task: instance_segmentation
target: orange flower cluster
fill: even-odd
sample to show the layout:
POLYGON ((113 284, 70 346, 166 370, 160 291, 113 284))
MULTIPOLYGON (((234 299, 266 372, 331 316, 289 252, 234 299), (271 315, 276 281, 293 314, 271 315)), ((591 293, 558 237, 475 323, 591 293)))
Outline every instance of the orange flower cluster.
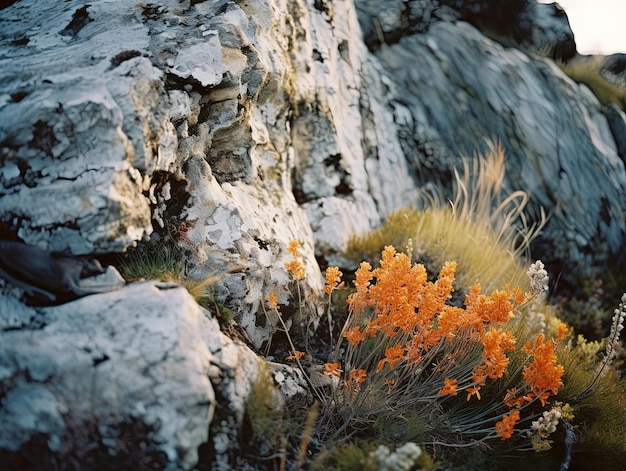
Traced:
POLYGON ((465 388, 468 393, 468 400, 475 394, 479 400, 481 387, 485 385, 487 378, 498 379, 502 377, 510 361, 504 352, 514 350, 516 341, 515 336, 509 331, 504 331, 501 329, 492 328, 485 333, 482 338, 482 343, 483 347, 482 358, 483 362, 475 366, 473 370, 472 379, 475 384, 473 387, 465 388))
POLYGON ((543 406, 547 399, 552 394, 557 394, 559 387, 563 385, 562 378, 564 371, 564 367, 558 364, 555 350, 558 343, 551 339, 546 341, 543 334, 538 334, 534 340, 532 346, 529 342, 523 347, 523 351, 529 355, 533 356, 533 361, 524 366, 522 374, 523 378, 530 386, 532 391, 532 395, 540 400, 543 406))
MULTIPOLYGON (((453 261, 444 265, 435 281, 428 281, 425 267, 420 264, 412 264, 409 257, 388 246, 383 251, 379 267, 373 269, 369 263, 363 262, 355 274, 355 291, 348 299, 351 315, 351 323, 342 335, 348 342, 347 364, 353 366, 348 377, 355 382, 378 381, 391 389, 413 384, 415 377, 427 369, 431 378, 436 374, 446 375, 451 371, 466 372, 459 378, 445 377, 443 387, 438 391, 439 395, 457 396, 460 388, 466 392, 468 402, 474 395, 480 401, 482 388, 488 380, 503 379, 509 365, 507 353, 515 350, 517 338, 505 326, 514 318, 513 311, 527 299, 519 288, 510 289, 508 285, 487 295, 481 294, 480 284, 476 284, 469 289, 463 307, 447 305, 452 293, 456 267, 453 261), (481 351, 474 364, 467 365, 467 355, 477 351, 481 351), (405 373, 405 368, 411 369, 411 376, 405 373)), ((562 386, 563 367, 557 363, 555 351, 557 340, 548 340, 541 334, 521 349, 531 358, 522 369, 522 377, 526 384, 518 396, 516 388, 508 389, 503 402, 512 410, 495 423, 496 433, 505 441, 512 436, 515 424, 520 420, 520 411, 526 403, 537 399, 543 403, 562 386)), ((340 281, 338 269, 326 273, 326 293, 330 294, 340 281)), ((326 364, 327 374, 339 376, 339 364, 326 364)), ((559 342, 567 333, 567 325, 558 325, 556 334, 559 342)))
POLYGON ((496 423, 495 429, 497 434, 501 437, 501 440, 507 440, 512 436, 515 424, 520 418, 520 412, 517 410, 511 412, 507 415, 504 415, 502 419, 496 423))
POLYGON ((439 394, 444 395, 457 395, 457 392, 458 382, 456 379, 452 379, 446 378, 444 381, 444 386, 439 392, 439 394))
POLYGON ((362 383, 365 382, 367 375, 366 371, 362 369, 352 369, 350 373, 350 379, 351 379, 358 383, 362 383))
POLYGON ((387 362, 391 371, 404 357, 404 348, 399 344, 397 344, 393 347, 385 349, 385 358, 380 360, 377 365, 377 370, 382 370, 387 362))
MULTIPOLYGON (((425 266, 418 264, 412 265, 408 256, 397 252, 391 245, 383 250, 379 268, 373 269, 369 263, 363 262, 356 273, 355 291, 348 300, 351 311, 358 320, 367 317, 364 325, 360 322, 346 330, 343 335, 352 348, 365 340, 381 334, 386 337, 394 337, 400 334, 405 342, 385 351, 385 357, 380 359, 377 366, 380 371, 388 363, 391 370, 402 360, 412 363, 418 363, 425 353, 444 339, 451 340, 457 337, 479 341, 489 332, 489 328, 508 322, 516 305, 525 300, 519 289, 511 290, 507 287, 488 296, 480 294, 480 285, 473 286, 465 300, 466 309, 447 305, 447 301, 451 296, 456 267, 456 263, 450 261, 443 266, 435 282, 428 282, 425 266)), ((491 378, 500 377, 509 362, 502 352, 512 349, 515 342, 513 334, 497 331, 487 336, 484 375, 491 378)))
POLYGON ((302 261, 301 262, 302 256, 299 250, 301 247, 301 243, 295 240, 290 240, 287 250, 292 256, 293 260, 285 263, 285 266, 288 270, 291 273, 295 276, 297 280, 302 280, 305 275, 305 267, 302 261))
POLYGON ((274 292, 271 292, 267 299, 268 305, 268 309, 274 310, 278 311, 280 307, 277 303, 277 298, 274 292))
POLYGON ((343 287, 344 283, 340 281, 343 274, 337 267, 328 267, 326 271, 325 281, 324 292, 330 296, 333 290, 343 287))
POLYGON ((295 350, 294 352, 286 357, 286 360, 298 360, 302 358, 305 354, 305 352, 295 350))
POLYGON ((340 365, 339 363, 325 363, 324 366, 324 374, 329 377, 339 377, 341 376, 341 372, 340 365))

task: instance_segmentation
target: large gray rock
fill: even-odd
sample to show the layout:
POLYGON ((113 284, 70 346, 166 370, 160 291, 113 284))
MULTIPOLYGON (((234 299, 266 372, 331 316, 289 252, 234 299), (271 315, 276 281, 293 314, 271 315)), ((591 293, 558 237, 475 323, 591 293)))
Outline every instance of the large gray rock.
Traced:
MULTIPOLYGON (((79 1, 45 4, 23 0, 1 11, 0 102, 0 216, 4 230, 32 245, 79 254, 120 252, 156 229, 178 237, 191 254, 187 266, 192 277, 201 278, 215 271, 236 267, 241 274, 228 275, 218 295, 220 302, 228 303, 255 345, 259 346, 275 332, 276 324, 258 325, 258 313, 264 318, 260 304, 274 290, 283 304, 295 302, 286 287, 289 280, 282 263, 290 258, 284 250, 290 239, 301 239, 308 275, 301 285, 306 299, 312 299, 322 286, 313 251, 313 241, 309 223, 293 197, 291 180, 293 152, 289 142, 292 99, 294 79, 286 40, 295 35, 305 3, 277 9, 266 2, 253 2, 244 7, 234 2, 161 2, 158 6, 127 1, 86 5, 79 1), (169 206, 189 204, 172 217, 169 206)), ((317 311, 309 305, 291 309, 299 334, 316 324, 317 311)))
POLYGON ((236 344, 220 332, 217 321, 195 303, 189 294, 177 285, 144 282, 131 284, 116 292, 91 296, 60 306, 36 310, 27 308, 7 296, 0 296, 1 319, 0 348, 0 456, 5 464, 17 463, 37 469, 50 469, 55 462, 65 469, 162 469, 191 469, 198 464, 198 449, 201 445, 214 447, 217 461, 237 446, 236 433, 242 423, 246 398, 258 373, 258 357, 244 346, 236 344), (229 417, 229 426, 213 423, 218 399, 221 417, 229 417), (19 320, 6 319, 9 308, 19 320))
POLYGON ((603 264, 611 254, 617 254, 623 246, 626 232, 626 194, 623 190, 626 174, 602 106, 587 87, 574 83, 549 60, 530 57, 515 49, 507 49, 485 37, 469 24, 441 22, 431 25, 427 34, 403 38, 399 43, 381 49, 377 54, 395 85, 395 94, 389 103, 396 108, 396 121, 405 156, 415 156, 414 164, 422 182, 443 182, 460 155, 473 155, 481 139, 488 138, 502 142, 505 148, 508 188, 525 190, 529 194, 531 218, 541 206, 551 213, 551 217, 544 231, 542 257, 564 264, 562 269, 572 272, 603 264))

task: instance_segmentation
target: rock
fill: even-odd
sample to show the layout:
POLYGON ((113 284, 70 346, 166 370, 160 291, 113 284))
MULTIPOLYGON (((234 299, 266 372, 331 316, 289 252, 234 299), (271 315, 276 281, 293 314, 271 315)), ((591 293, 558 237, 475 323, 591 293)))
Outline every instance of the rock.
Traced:
POLYGON ((469 22, 488 36, 494 38, 506 46, 519 48, 528 53, 533 53, 558 60, 567 61, 576 55, 576 46, 568 18, 564 10, 556 2, 548 4, 540 3, 536 0, 510 0, 506 3, 498 0, 443 0, 439 2, 455 11, 460 19, 469 22))
POLYGON ((372 50, 378 49, 382 43, 391 44, 395 43, 402 37, 418 33, 423 33, 427 31, 430 24, 436 21, 454 21, 461 17, 459 13, 441 2, 430 0, 398 0, 386 1, 384 10, 380 8, 380 3, 375 0, 355 0, 359 21, 363 30, 365 44, 372 50))
MULTIPOLYGON (((258 370, 258 357, 245 347, 235 343, 219 331, 219 325, 179 286, 140 281, 115 292, 90 296, 61 306, 38 309, 36 316, 21 307, 16 316, 24 317, 20 323, 4 324, 0 337, 0 458, 5 465, 21 463, 29 469, 44 469, 58 462, 67 467, 110 469, 192 469, 198 464, 198 449, 201 445, 214 447, 217 436, 209 434, 219 400, 219 417, 228 416, 234 430, 241 426, 245 401, 258 370), (38 324, 30 321, 39 316, 38 324)), ((0 296, 0 305, 17 307, 10 297, 0 296)), ((238 443, 229 441, 222 449, 225 454, 238 443)))
POLYGON ((601 266, 609 253, 617 254, 625 241, 626 223, 623 217, 626 199, 623 189, 626 173, 601 105, 586 87, 574 83, 549 60, 532 58, 515 49, 506 49, 485 37, 468 24, 440 22, 431 25, 427 34, 407 37, 377 53, 394 84, 392 103, 399 103, 396 121, 402 140, 404 154, 419 156, 414 164, 423 183, 437 181, 445 186, 446 178, 459 155, 472 155, 480 138, 498 139, 505 146, 508 188, 525 190, 530 196, 530 214, 537 214, 541 206, 552 214, 534 256, 562 264, 563 270, 581 274, 581 267, 601 266), (567 231, 573 232, 571 250, 563 254, 559 246, 567 231), (426 145, 431 146, 433 158, 423 161, 420 155, 426 145), (590 251, 601 240, 606 241, 608 252, 590 251), (404 67, 411 61, 415 62, 416 67, 404 67))
POLYGON ((59 304, 85 295, 109 291, 117 289, 124 284, 124 280, 119 273, 113 266, 108 266, 105 270, 98 261, 73 256, 65 253, 51 252, 16 242, 0 240, 0 278, 10 282, 13 286, 23 288, 28 302, 42 305, 59 304))
POLYGON ((626 53, 620 53, 607 56, 599 56, 601 59, 601 63, 599 66, 600 72, 604 78, 615 86, 620 88, 626 91, 626 53))
MULTIPOLYGON (((256 328, 264 300, 279 284, 281 303, 297 303, 285 288, 289 281, 283 266, 289 239, 301 239, 308 273, 301 287, 308 300, 321 291, 321 280, 313 254, 313 240, 308 221, 293 197, 290 176, 289 120, 291 69, 283 42, 299 19, 277 13, 266 2, 252 2, 249 7, 211 2, 178 2, 173 0, 156 6, 129 1, 117 2, 113 8, 67 1, 52 14, 47 8, 18 3, 2 11, 0 40, 9 48, 2 58, 0 109, 0 217, 5 231, 29 244, 77 255, 121 252, 156 229, 173 237, 190 251, 189 269, 192 277, 202 278, 218 269, 245 267, 246 273, 226 277, 219 300, 229 305, 255 345, 260 346, 274 334, 276 325, 256 328), (19 28, 12 19, 26 17, 19 28)), ((316 324, 317 310, 310 307, 293 310, 295 337, 316 324)))
POLYGON ((613 137, 615 141, 617 152, 621 159, 626 165, 626 116, 622 110, 616 104, 612 103, 606 107, 605 114, 613 137))
POLYGON ((549 57, 557 61, 562 61, 566 62, 576 55, 576 45, 574 35, 571 29, 567 15, 557 2, 548 4, 534 2, 529 2, 522 13, 520 22, 528 25, 529 37, 522 44, 527 52, 533 52, 545 57, 549 57))

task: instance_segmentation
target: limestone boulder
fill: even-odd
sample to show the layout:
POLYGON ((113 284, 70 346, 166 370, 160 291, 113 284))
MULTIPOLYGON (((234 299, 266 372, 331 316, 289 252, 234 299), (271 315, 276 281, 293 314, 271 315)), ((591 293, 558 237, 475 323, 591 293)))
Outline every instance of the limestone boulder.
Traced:
POLYGON ((0 297, 3 316, 0 345, 0 458, 6 469, 84 469, 88 468, 109 469, 193 469, 199 462, 198 450, 213 450, 214 462, 225 461, 232 448, 237 449, 236 432, 241 426, 247 396, 258 373, 260 360, 245 346, 235 343, 220 332, 218 322, 199 306, 184 289, 176 285, 140 281, 114 292, 89 296, 61 306, 34 309, 19 305, 8 296, 0 297), (17 320, 7 319, 5 313, 9 308, 17 320), (215 418, 229 417, 228 427, 215 418))

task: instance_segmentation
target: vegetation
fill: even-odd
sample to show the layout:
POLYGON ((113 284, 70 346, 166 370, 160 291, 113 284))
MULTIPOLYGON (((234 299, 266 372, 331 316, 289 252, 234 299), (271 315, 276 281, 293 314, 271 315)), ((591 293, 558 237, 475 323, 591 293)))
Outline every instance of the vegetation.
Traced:
POLYGON ((484 158, 476 158, 472 164, 464 159, 462 172, 455 171, 455 198, 450 202, 441 195, 429 195, 429 206, 422 210, 408 208, 390 214, 382 226, 363 236, 351 236, 344 253, 351 261, 375 260, 385 246, 406 247, 410 240, 415 247, 416 256, 430 260, 432 267, 440 267, 448 260, 456 260, 459 268, 456 277, 461 287, 469 287, 479 279, 484 290, 489 292, 508 283, 528 290, 523 262, 528 254, 530 243, 539 233, 546 221, 546 215, 541 211, 537 223, 530 223, 525 214, 528 198, 524 191, 514 191, 504 198, 504 151, 501 145, 489 143, 489 151, 484 158))
MULTIPOLYGON (((626 384, 614 367, 626 310, 626 295, 615 311, 610 336, 603 342, 589 342, 557 318, 558 308, 545 303, 549 277, 541 261, 527 265, 528 245, 546 220, 542 212, 537 225, 528 224, 523 212, 527 199, 521 191, 502 199, 503 159, 500 147, 493 145, 491 155, 456 174, 457 195, 449 205, 432 195, 430 207, 420 210, 411 208, 391 214, 385 224, 368 235, 351 238, 345 255, 365 259, 354 274, 353 287, 345 287, 339 267, 326 269, 327 316, 330 335, 325 353, 298 350, 287 333, 289 353, 287 357, 299 366, 319 407, 319 415, 303 429, 299 441, 283 448, 282 464, 290 462, 289 451, 307 449, 311 460, 302 462, 302 451, 298 452, 298 467, 304 463, 312 469, 386 469, 393 456, 401 456, 397 469, 521 469, 533 465, 546 469, 585 469, 585 465, 611 468, 601 452, 622 464, 625 458, 626 384), (328 381, 324 387, 315 386, 301 360, 315 353, 328 381), (345 299, 349 314, 344 320, 338 316, 337 299, 345 299), (429 267, 438 267, 434 278, 425 264, 414 262, 415 257, 426 261, 429 267), (409 457, 403 454, 407 450, 420 450, 409 457), (344 328, 332 329, 340 321, 344 328)), ((297 287, 305 270, 297 241, 289 245, 290 260, 285 265, 297 287)), ((266 307, 282 320, 276 296, 270 295, 266 307)))
POLYGON ((231 317, 230 310, 216 303, 214 293, 214 286, 221 279, 217 276, 210 276, 202 280, 194 280, 185 276, 184 271, 186 256, 184 250, 172 242, 158 244, 154 242, 149 242, 131 250, 118 258, 118 265, 122 276, 129 281, 144 279, 158 280, 164 282, 178 283, 187 289, 198 304, 212 311, 217 313, 218 317, 225 321, 229 321, 231 317))
MULTIPOLYGON (((609 336, 602 342, 589 341, 558 319, 559 308, 546 304, 548 275, 541 261, 528 265, 528 246, 546 221, 541 211, 536 224, 528 224, 524 211, 528 197, 521 190, 503 197, 504 156, 501 147, 493 145, 488 156, 456 172, 456 196, 451 202, 432 194, 427 209, 410 208, 391 214, 385 224, 369 234, 351 239, 345 256, 361 262, 349 287, 338 267, 327 267, 325 288, 328 338, 318 339, 326 348, 295 345, 275 294, 270 293, 265 307, 281 322, 288 345, 286 360, 293 361, 306 381, 311 397, 286 400, 280 396, 269 369, 260 371, 247 399, 241 460, 254 469, 330 469, 342 470, 521 469, 534 465, 544 469, 619 468, 626 458, 626 382, 619 374, 615 363, 626 310, 626 294, 615 311, 609 336), (313 381, 312 370, 318 367, 325 382, 313 381), (345 300, 347 316, 339 317, 341 299, 345 300)), ((180 260, 185 258, 176 248, 144 250, 128 254, 121 267, 125 277, 144 276, 187 284, 180 260)), ((303 307, 300 284, 306 272, 299 242, 291 241, 287 250, 291 258, 283 265, 292 277, 294 296, 303 307)), ((205 294, 215 279, 195 287, 205 294)))
MULTIPOLYGON (((615 312, 612 329, 603 349, 600 343, 572 337, 570 328, 555 318, 553 310, 542 304, 548 281, 544 267, 539 261, 528 269, 530 292, 505 287, 484 295, 477 283, 469 289, 462 307, 448 304, 452 293, 456 263, 446 263, 435 280, 429 281, 424 265, 412 263, 410 256, 389 246, 384 248, 378 268, 364 261, 356 272, 355 289, 348 299, 350 315, 341 333, 344 343, 338 343, 324 367, 324 374, 335 384, 331 390, 316 390, 321 409, 314 431, 312 469, 383 469, 393 448, 396 452, 411 443, 421 451, 406 469, 429 469, 432 464, 417 468, 417 456, 437 456, 454 469, 463 463, 463 469, 482 469, 504 463, 509 470, 528 466, 528 451, 539 452, 529 460, 552 468, 580 453, 579 463, 601 456, 594 450, 610 450, 619 461, 626 457, 626 444, 623 440, 626 414, 625 385, 612 365, 626 314, 626 294, 615 312), (381 450, 386 459, 377 461, 377 450, 381 450), (611 418, 609 410, 618 410, 611 418), (576 450, 571 449, 577 437, 576 450)), ((340 272, 333 266, 327 270, 325 291, 330 297, 341 285, 340 272)), ((303 267, 295 242, 289 247, 294 259, 286 264, 296 283, 303 267)), ((280 308, 273 297, 267 302, 279 317, 280 308)), ((299 360, 303 354, 292 345, 292 358, 299 360)))
POLYGON ((565 63, 560 63, 559 65, 563 72, 576 82, 582 84, 586 85, 603 105, 614 103, 619 106, 622 110, 626 111, 626 90, 625 90, 614 85, 605 79, 600 72, 599 67, 595 65, 594 60, 585 59, 580 57, 565 63))

